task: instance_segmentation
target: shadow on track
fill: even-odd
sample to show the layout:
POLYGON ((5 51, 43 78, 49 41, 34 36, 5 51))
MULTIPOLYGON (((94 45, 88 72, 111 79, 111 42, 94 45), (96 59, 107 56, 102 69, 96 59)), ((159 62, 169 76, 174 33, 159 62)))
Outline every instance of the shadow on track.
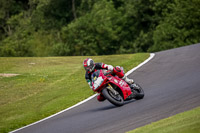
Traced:
POLYGON ((124 101, 124 105, 119 107, 116 106, 110 103, 109 105, 103 107, 99 107, 91 110, 86 111, 89 112, 94 112, 103 111, 110 110, 118 108, 122 108, 126 105, 133 102, 136 102, 138 100, 132 99, 134 100, 124 101))

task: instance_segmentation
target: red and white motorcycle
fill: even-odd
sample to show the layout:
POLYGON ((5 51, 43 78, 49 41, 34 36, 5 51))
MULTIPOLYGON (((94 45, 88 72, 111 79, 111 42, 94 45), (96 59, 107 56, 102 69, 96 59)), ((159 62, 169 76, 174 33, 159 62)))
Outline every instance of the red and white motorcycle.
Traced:
POLYGON ((98 93, 103 94, 103 95, 108 101, 117 106, 122 106, 124 103, 124 101, 134 99, 138 100, 143 98, 144 96, 144 92, 142 88, 137 84, 135 83, 131 85, 129 85, 123 80, 117 76, 112 74, 110 71, 104 70, 96 70, 92 75, 92 77, 93 91, 98 93))

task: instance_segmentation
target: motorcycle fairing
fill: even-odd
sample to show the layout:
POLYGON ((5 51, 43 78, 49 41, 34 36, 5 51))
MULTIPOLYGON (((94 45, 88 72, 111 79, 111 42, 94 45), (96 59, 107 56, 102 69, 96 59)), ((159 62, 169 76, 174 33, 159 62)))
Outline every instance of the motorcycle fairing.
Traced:
POLYGON ((124 96, 124 101, 130 94, 131 96, 132 91, 131 93, 131 89, 127 83, 123 80, 116 76, 112 76, 108 78, 109 82, 114 84, 118 86, 121 90, 124 96))

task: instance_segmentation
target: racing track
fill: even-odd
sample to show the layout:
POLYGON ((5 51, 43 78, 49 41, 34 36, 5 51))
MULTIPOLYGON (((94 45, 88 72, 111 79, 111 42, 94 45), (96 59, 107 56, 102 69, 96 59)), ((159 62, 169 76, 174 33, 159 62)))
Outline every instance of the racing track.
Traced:
POLYGON ((104 132, 109 133, 122 133, 150 123, 176 114, 196 107, 200 106, 200 44, 195 44, 197 45, 192 45, 175 49, 160 52, 156 53, 155 57, 149 62, 128 76, 132 78, 137 82, 143 87, 145 92, 145 96, 143 100, 127 102, 124 106, 120 107, 116 107, 111 104, 107 101, 100 103, 95 98, 81 105, 49 119, 32 126, 23 129, 16 132, 25 133, 100 133, 104 132))

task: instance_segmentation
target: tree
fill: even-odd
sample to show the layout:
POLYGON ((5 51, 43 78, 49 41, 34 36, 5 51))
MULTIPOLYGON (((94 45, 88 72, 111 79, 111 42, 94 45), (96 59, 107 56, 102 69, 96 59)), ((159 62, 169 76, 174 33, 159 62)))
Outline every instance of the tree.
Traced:
MULTIPOLYGON (((1 0, 0 3, 0 32, 2 35, 3 33, 5 37, 10 36, 13 32, 13 28, 15 27, 11 27, 13 26, 7 23, 7 22, 12 16, 17 14, 21 11, 25 9, 23 9, 23 4, 20 2, 18 2, 14 0, 1 0)), ((3 39, 3 35, 2 37, 1 35, 0 40, 3 39)))
POLYGON ((88 14, 79 18, 75 21, 62 29, 62 36, 64 43, 64 45, 66 45, 71 49, 71 53, 69 54, 76 55, 95 55, 112 54, 116 52, 119 49, 120 45, 118 33, 119 35, 121 31, 120 24, 123 21, 119 18, 122 16, 121 13, 116 10, 113 5, 112 1, 108 2, 105 0, 98 2, 94 4, 92 11, 88 14))
POLYGON ((156 51, 174 48, 190 44, 192 44, 200 42, 200 37, 199 39, 200 33, 200 1, 198 0, 187 0, 183 1, 179 0, 175 0, 175 3, 170 5, 172 12, 168 13, 164 20, 159 24, 154 32, 153 40, 154 40, 155 45, 148 50, 151 51, 156 51))
POLYGON ((72 10, 74 18, 75 19, 77 19, 76 11, 75 6, 75 0, 72 0, 72 10))

